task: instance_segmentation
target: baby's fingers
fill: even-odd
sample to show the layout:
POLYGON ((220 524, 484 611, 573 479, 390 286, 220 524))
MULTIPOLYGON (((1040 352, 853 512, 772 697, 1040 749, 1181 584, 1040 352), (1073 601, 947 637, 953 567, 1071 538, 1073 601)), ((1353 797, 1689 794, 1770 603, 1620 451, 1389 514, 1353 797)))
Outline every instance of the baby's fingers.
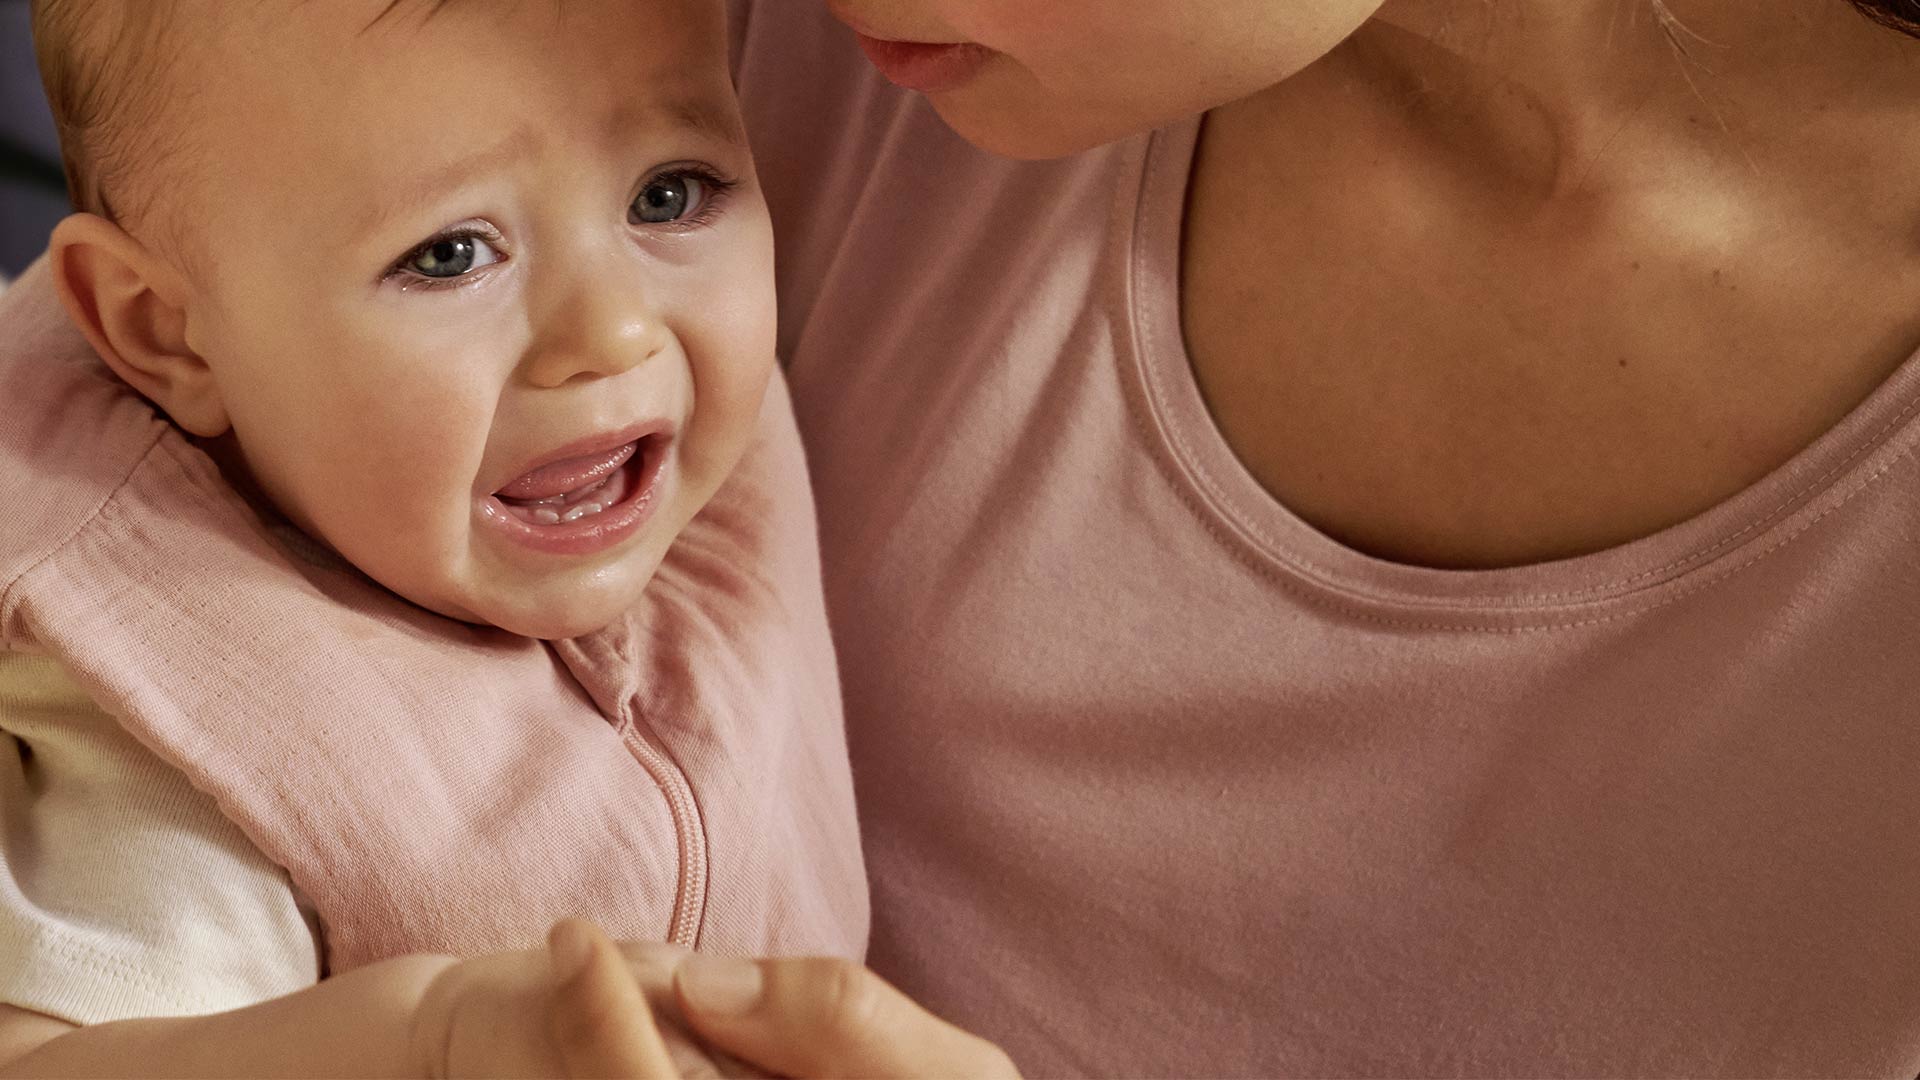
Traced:
POLYGON ((678 1076, 651 1011, 623 955, 596 926, 583 920, 569 919, 558 923, 549 934, 549 952, 555 980, 548 1026, 570 1077, 630 1080, 673 1080, 678 1076))

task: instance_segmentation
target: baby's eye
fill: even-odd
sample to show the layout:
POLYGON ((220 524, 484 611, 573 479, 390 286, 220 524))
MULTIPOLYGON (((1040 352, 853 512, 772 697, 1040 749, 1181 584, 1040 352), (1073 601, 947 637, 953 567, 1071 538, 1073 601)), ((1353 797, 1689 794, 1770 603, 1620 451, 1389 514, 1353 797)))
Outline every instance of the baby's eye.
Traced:
POLYGON ((457 234, 438 238, 423 245, 410 254, 401 264, 402 269, 424 278, 435 279, 455 278, 500 261, 501 255, 485 238, 472 234, 457 234))
POLYGON ((695 216, 700 212, 710 195, 712 182, 687 170, 661 174, 649 180, 632 204, 631 215, 638 224, 667 224, 695 216))

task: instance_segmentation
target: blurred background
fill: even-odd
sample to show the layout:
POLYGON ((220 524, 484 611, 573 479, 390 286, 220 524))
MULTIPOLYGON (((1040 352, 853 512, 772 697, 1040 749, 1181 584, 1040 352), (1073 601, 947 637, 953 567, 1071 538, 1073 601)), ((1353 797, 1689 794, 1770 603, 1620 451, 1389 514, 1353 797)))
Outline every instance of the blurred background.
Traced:
POLYGON ((52 226, 67 210, 54 128, 43 97, 29 37, 28 0, 0 0, 0 277, 14 277, 44 249, 52 226))

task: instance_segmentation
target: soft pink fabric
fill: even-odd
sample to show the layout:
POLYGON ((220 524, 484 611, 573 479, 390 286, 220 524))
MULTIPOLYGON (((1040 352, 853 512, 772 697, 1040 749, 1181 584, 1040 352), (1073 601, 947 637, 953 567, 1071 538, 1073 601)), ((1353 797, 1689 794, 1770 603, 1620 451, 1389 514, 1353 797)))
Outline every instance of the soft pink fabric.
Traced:
POLYGON ((781 236, 784 348, 815 479, 875 905, 872 963, 934 1008, 1001 1041, 1038 1075, 1906 1075, 1920 1071, 1920 402, 1920 363, 1910 363, 1835 431, 1752 490, 1680 528, 1589 558, 1493 573, 1440 572, 1378 562, 1333 543, 1275 504, 1238 464, 1211 424, 1188 368, 1177 319, 1177 247, 1194 124, 1051 165, 998 162, 961 144, 921 101, 881 84, 815 0, 758 0, 743 30, 740 77, 781 236))
POLYGON ((467 953, 534 945, 559 915, 590 915, 620 937, 676 941, 718 951, 862 953, 867 925, 866 899, 804 467, 785 392, 770 394, 760 437, 738 474, 674 547, 643 602, 622 622, 587 638, 553 645, 435 617, 391 595, 285 525, 264 520, 225 484, 213 462, 105 371, 61 320, 44 268, 12 287, 0 308, 0 637, 7 648, 50 654, 138 737, 203 789, 317 905, 332 971, 420 949, 467 953))

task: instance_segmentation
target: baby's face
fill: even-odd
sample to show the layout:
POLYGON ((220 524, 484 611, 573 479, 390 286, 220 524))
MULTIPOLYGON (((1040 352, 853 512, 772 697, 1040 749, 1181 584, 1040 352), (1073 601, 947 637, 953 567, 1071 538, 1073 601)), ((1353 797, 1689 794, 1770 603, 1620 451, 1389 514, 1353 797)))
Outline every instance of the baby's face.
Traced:
POLYGON ((188 342, 210 365, 248 471, 284 514, 390 589, 433 611, 544 638, 570 636, 604 626, 637 600, 672 540, 732 469, 749 438, 775 359, 770 226, 736 119, 720 5, 702 0, 404 0, 382 18, 389 0, 283 1, 221 8, 233 16, 207 51, 216 70, 193 88, 195 187, 187 194, 188 342))

